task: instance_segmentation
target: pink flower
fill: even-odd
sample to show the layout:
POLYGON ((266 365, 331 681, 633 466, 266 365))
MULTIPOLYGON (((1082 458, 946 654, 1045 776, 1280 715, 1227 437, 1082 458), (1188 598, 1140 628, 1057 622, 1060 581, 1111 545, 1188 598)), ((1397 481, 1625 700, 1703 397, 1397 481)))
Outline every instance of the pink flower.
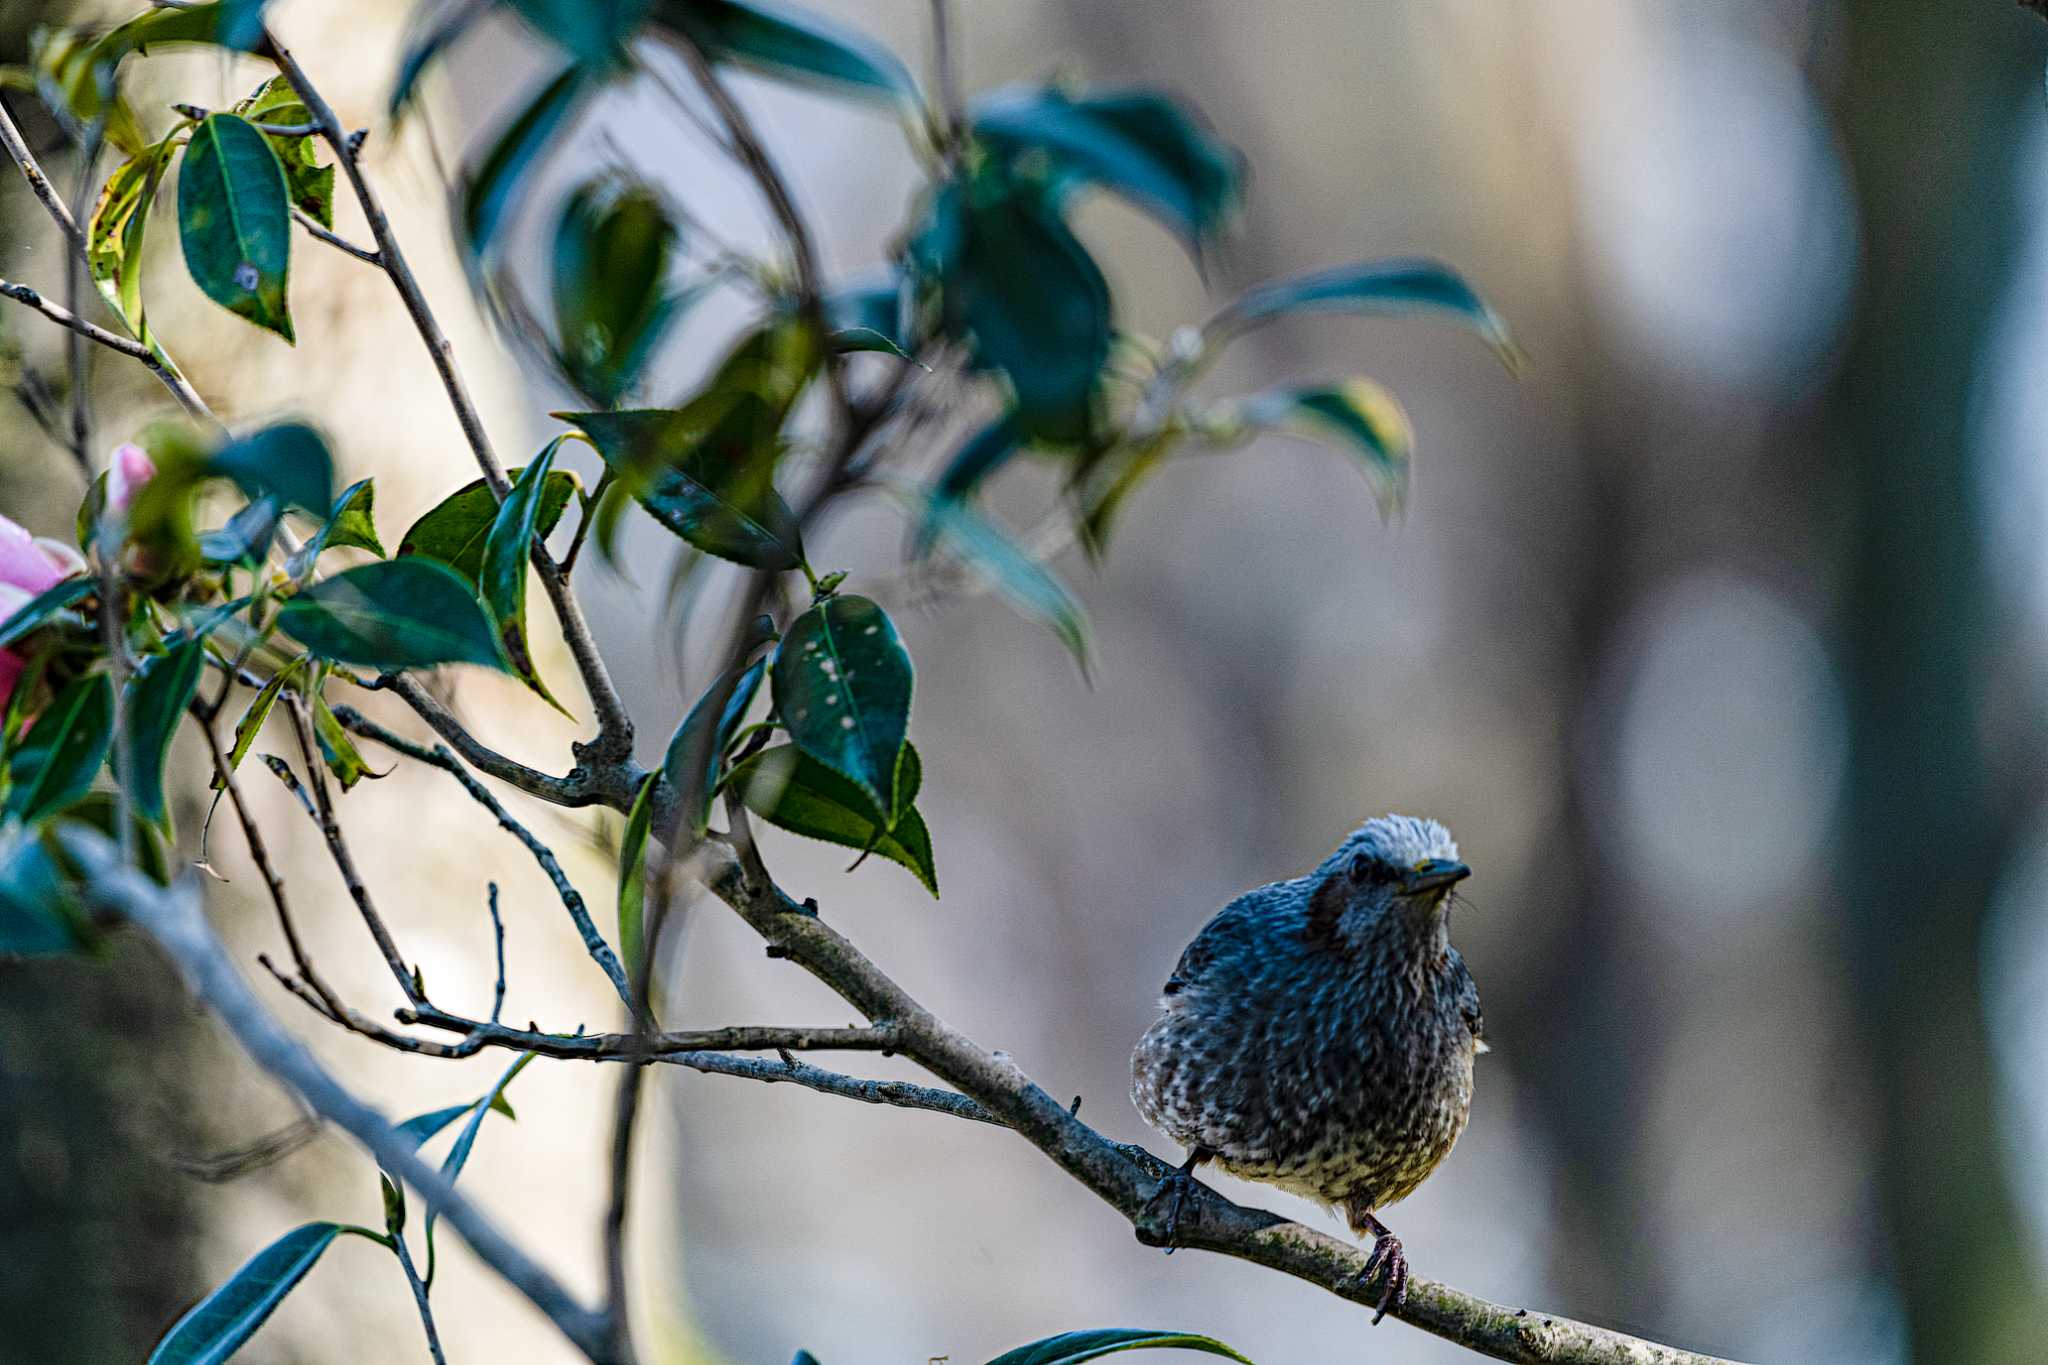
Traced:
POLYGON ((146 452, 132 443, 125 443, 116 449, 109 467, 107 481, 107 505, 109 509, 118 512, 126 511, 138 491, 156 472, 153 462, 146 452))
MULTIPOLYGON (((34 537, 24 528, 0 514, 0 622, 11 616, 38 594, 67 578, 86 572, 86 563, 77 551, 59 541, 34 537)), ((0 649, 0 706, 5 706, 27 662, 15 649, 0 649)))

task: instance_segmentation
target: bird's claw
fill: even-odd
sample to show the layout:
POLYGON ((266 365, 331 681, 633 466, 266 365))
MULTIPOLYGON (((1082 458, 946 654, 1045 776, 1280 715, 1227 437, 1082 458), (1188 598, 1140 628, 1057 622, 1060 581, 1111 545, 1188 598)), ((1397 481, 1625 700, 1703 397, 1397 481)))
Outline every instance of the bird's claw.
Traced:
POLYGON ((1389 1312, 1405 1307, 1409 1280, 1409 1269, 1400 1239, 1390 1231, 1377 1236, 1359 1280, 1361 1288, 1378 1277, 1381 1282, 1381 1291, 1376 1303, 1377 1310, 1372 1324, 1378 1325, 1389 1312))
POLYGON ((1197 1183, 1189 1170, 1179 1167, 1163 1176, 1148 1202, 1149 1206, 1165 1202, 1165 1213, 1158 1242, 1170 1256, 1177 1246, 1179 1222, 1188 1196, 1197 1183))

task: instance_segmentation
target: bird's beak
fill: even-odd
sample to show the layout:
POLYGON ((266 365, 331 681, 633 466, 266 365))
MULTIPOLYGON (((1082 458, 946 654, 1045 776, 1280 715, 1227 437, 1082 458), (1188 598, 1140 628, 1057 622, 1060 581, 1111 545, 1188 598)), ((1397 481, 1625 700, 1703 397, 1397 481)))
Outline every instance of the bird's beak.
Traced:
POLYGON ((1468 877, 1471 871, 1469 867, 1461 862, 1433 858, 1418 865, 1405 874, 1402 884, 1404 893, 1411 896, 1447 888, 1468 877))

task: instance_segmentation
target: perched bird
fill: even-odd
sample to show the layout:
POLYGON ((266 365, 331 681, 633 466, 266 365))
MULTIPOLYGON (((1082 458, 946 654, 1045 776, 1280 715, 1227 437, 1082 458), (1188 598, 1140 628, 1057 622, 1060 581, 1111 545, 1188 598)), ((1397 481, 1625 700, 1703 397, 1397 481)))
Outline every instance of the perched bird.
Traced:
POLYGON ((1450 888, 1470 874, 1446 828, 1438 822, 1391 814, 1368 821, 1308 875, 1259 887, 1228 903, 1189 944, 1164 987, 1159 1016, 1133 1054, 1133 1101, 1146 1121, 1189 1151, 1187 1163, 1161 1186, 1171 1197, 1167 1245, 1196 1168, 1211 1160, 1233 1175, 1276 1185, 1341 1211, 1355 1234, 1376 1239, 1363 1278, 1383 1277, 1375 1322, 1406 1299, 1408 1269, 1400 1242, 1376 1213, 1413 1192, 1450 1152, 1470 1116, 1476 1054, 1486 1050, 1477 987, 1448 934, 1450 888))

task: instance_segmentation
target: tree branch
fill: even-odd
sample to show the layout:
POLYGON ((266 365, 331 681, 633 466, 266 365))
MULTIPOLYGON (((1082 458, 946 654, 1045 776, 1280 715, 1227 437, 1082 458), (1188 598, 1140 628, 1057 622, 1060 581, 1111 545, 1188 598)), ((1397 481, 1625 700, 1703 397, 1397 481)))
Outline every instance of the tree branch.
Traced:
POLYGON ((122 865, 103 835, 69 824, 61 832, 67 853, 87 871, 90 894, 97 904, 126 916, 154 937, 182 972, 193 995, 211 1009, 254 1062, 292 1089, 318 1114, 350 1134, 384 1167, 414 1189, 502 1277, 529 1300, 595 1365, 613 1365, 602 1316, 581 1305, 557 1279, 510 1240, 440 1172, 425 1163, 385 1116, 361 1102, 334 1080, 301 1043, 289 1036, 263 1008, 204 919, 196 886, 188 879, 167 890, 122 865))

